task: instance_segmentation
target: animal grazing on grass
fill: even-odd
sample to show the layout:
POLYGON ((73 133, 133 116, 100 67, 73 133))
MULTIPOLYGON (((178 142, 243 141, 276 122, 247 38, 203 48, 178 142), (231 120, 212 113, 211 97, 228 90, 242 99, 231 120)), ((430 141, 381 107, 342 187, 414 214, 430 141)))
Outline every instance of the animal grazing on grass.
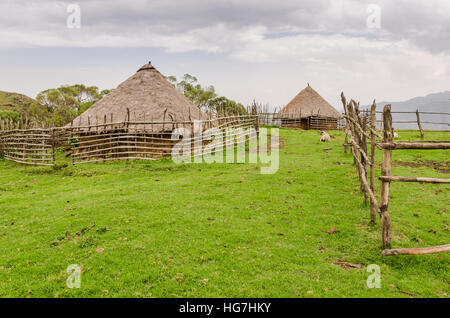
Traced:
POLYGON ((329 142, 331 139, 330 135, 325 132, 326 131, 321 131, 321 135, 322 135, 320 139, 321 142, 329 142))
POLYGON ((399 138, 399 137, 398 133, 394 132, 393 137, 395 138, 399 138))

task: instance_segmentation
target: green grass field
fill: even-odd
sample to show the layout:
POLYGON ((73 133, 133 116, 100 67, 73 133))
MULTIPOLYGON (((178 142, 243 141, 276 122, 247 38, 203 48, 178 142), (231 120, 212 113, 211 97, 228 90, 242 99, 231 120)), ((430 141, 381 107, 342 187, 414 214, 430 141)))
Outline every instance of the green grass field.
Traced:
MULTIPOLYGON (((368 225, 369 207, 364 205, 352 156, 343 152, 343 133, 331 133, 337 138, 328 144, 319 143, 319 133, 314 131, 281 130, 280 170, 275 175, 261 175, 259 165, 245 164, 199 164, 177 165, 171 161, 87 164, 56 169, 29 167, 0 159, 0 297, 448 297, 450 290, 450 254, 386 257, 381 256, 379 221, 375 226, 368 225), (82 266, 81 289, 66 288, 67 268, 71 263, 82 266), (369 264, 377 264, 381 269, 381 288, 369 289, 366 285, 369 264), (362 268, 344 268, 331 262, 338 261, 360 264, 362 268)), ((393 247, 424 247, 449 243, 449 186, 411 183, 392 183, 390 208, 393 228, 393 247)), ((447 177, 449 170, 448 154, 445 150, 427 151, 394 151, 393 175, 447 177)), ((448 133, 428 132, 425 138, 449 140, 448 133)), ((399 132, 402 140, 418 140, 418 132, 399 132)), ((378 163, 382 154, 378 151, 378 163)))

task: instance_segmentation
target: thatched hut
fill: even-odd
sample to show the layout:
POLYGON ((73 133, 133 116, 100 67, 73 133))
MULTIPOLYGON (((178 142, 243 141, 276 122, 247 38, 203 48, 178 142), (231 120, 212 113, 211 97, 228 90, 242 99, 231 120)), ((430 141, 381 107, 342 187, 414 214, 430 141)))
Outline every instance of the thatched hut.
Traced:
POLYGON ((65 128, 70 128, 72 151, 72 159, 76 162, 94 162, 111 160, 134 159, 153 159, 170 155, 172 147, 179 141, 173 138, 172 133, 176 128, 185 128, 192 132, 194 120, 207 120, 207 116, 172 85, 161 73, 149 63, 142 67, 133 75, 75 119, 65 128))
POLYGON ((281 121, 282 127, 296 127, 304 129, 317 129, 324 130, 337 129, 341 115, 338 111, 334 108, 309 85, 304 89, 278 113, 278 117, 281 121))
POLYGON ((152 125, 151 130, 155 132, 171 131, 173 128, 170 122, 179 122, 206 119, 207 117, 199 108, 190 101, 181 93, 149 62, 140 68, 135 74, 125 81, 82 114, 73 120, 72 127, 82 127, 100 124, 111 123, 116 123, 125 121, 136 122, 167 122, 167 124, 156 124, 152 125))

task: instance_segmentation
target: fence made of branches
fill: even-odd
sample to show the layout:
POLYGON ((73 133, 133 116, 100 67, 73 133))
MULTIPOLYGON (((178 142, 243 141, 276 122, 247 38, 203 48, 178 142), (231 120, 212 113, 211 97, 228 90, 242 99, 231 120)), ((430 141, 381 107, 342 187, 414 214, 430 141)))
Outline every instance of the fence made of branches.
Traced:
POLYGON ((320 113, 312 113, 308 114, 299 112, 300 113, 275 113, 263 112, 265 113, 258 113, 260 125, 275 126, 286 128, 298 128, 305 129, 324 130, 328 130, 343 129, 345 121, 341 117, 340 119, 336 118, 328 117, 320 115, 320 113))
POLYGON ((218 118, 195 122, 190 121, 180 122, 146 122, 128 121, 121 123, 114 123, 92 126, 71 128, 70 133, 72 164, 118 160, 153 160, 172 155, 173 148, 177 144, 181 146, 179 155, 186 155, 199 156, 205 154, 211 146, 212 139, 205 135, 219 135, 223 136, 221 143, 214 142, 214 151, 220 151, 227 146, 227 142, 236 144, 246 141, 245 136, 249 134, 248 129, 254 128, 255 133, 258 129, 257 116, 245 115, 247 116, 235 116, 218 118), (154 131, 155 126, 165 126, 169 125, 171 129, 154 131))
POLYGON ((6 159, 19 163, 32 165, 51 166, 55 164, 55 156, 56 134, 54 129, 9 129, 0 132, 0 155, 6 159))
POLYGON ((119 160, 153 160, 172 155, 172 151, 175 145, 181 145, 179 155, 199 156, 213 152, 222 151, 227 147, 235 146, 255 138, 259 128, 257 115, 228 116, 200 121, 130 121, 129 111, 124 122, 104 122, 99 124, 84 126, 74 126, 59 128, 30 128, 24 123, 19 124, 5 123, 1 124, 0 135, 0 157, 23 164, 31 165, 54 166, 57 162, 57 150, 62 149, 71 159, 73 164, 119 160))
MULTIPOLYGON (((341 97, 345 112, 346 123, 344 151, 347 153, 350 146, 356 166, 360 182, 360 188, 364 195, 365 202, 370 201, 370 222, 375 224, 377 215, 380 215, 381 239, 383 249, 391 246, 391 220, 389 210, 389 194, 391 182, 413 182, 443 184, 441 183, 450 183, 450 179, 415 177, 391 176, 392 158, 392 151, 399 149, 450 149, 450 141, 440 141, 394 142, 394 134, 391 110, 391 105, 385 105, 383 112, 383 137, 376 129, 377 120, 376 115, 376 104, 374 100, 370 111, 359 111, 359 104, 352 99, 348 104, 343 92, 341 97), (380 183, 380 199, 378 200, 375 194, 375 163, 376 147, 382 150, 382 158, 380 183), (370 142, 370 153, 368 148, 370 142)), ((423 248, 384 250, 382 255, 427 254, 439 252, 450 251, 450 244, 440 246, 423 248)), ((422 140, 424 134, 421 132, 422 140)))
MULTIPOLYGON (((419 111, 419 108, 415 111, 391 111, 393 128, 399 130, 419 130, 421 136, 421 140, 424 140, 426 131, 450 131, 450 113, 446 112, 419 111)), ((383 128, 383 111, 376 111, 376 128, 382 130, 383 128)), ((364 110, 360 113, 370 113, 370 110, 364 110)))

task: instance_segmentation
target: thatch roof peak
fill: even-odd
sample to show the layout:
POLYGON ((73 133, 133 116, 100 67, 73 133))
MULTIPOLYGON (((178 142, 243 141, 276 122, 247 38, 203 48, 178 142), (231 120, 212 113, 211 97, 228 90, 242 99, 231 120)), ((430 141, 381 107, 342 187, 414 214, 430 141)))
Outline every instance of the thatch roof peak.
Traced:
POLYGON ((312 115, 316 115, 324 117, 339 118, 341 117, 341 114, 334 108, 316 91, 307 82, 307 87, 300 91, 280 112, 280 114, 296 114, 302 117, 308 117, 312 115))
MULTIPOLYGON (((136 73, 122 83, 115 89, 100 100, 73 121, 73 126, 86 126, 98 123, 102 125, 105 117, 109 124, 112 116, 114 122, 120 122, 125 120, 128 108, 131 121, 158 121, 175 122, 205 119, 208 118, 203 112, 180 92, 149 62, 141 67, 136 73)), ((162 131, 162 126, 154 125, 154 131, 162 131)), ((166 130, 172 125, 165 125, 166 130)))
POLYGON ((155 69, 151 63, 151 61, 148 61, 150 62, 146 64, 141 67, 137 72, 139 72, 145 70, 153 70, 155 69))

